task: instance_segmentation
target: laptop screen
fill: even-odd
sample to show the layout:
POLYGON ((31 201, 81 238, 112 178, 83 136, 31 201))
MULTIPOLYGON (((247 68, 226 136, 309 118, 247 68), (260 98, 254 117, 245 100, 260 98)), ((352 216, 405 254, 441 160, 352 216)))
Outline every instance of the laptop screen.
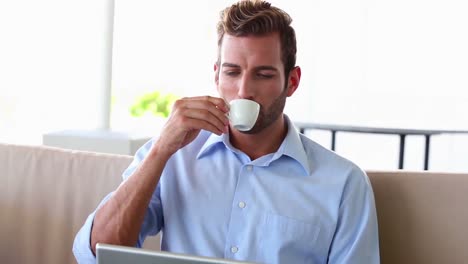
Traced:
POLYGON ((244 262, 217 258, 203 257, 183 254, 179 254, 162 251, 153 251, 137 248, 112 245, 98 243, 96 247, 97 257, 97 264, 128 264, 130 263, 147 264, 211 264, 217 263, 218 264, 248 264, 253 262, 244 262))

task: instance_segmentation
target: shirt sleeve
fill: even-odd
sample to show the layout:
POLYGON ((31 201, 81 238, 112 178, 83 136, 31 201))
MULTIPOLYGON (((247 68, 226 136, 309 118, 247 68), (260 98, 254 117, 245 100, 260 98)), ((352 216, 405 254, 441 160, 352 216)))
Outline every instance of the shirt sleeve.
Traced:
MULTIPOLYGON (((96 263, 96 258, 91 249, 90 236, 96 211, 110 199, 113 193, 110 193, 102 200, 95 211, 89 215, 84 224, 77 234, 74 241, 73 248, 73 252, 78 263, 81 264, 96 263)), ((147 235, 156 235, 162 227, 162 212, 160 198, 160 187, 158 186, 152 197, 146 213, 144 221, 142 225, 136 247, 141 247, 147 235)), ((140 163, 144 160, 152 146, 153 141, 149 141, 137 151, 132 162, 122 175, 123 180, 126 181, 135 171, 140 163)))
POLYGON ((350 176, 344 190, 341 204, 339 210, 339 217, 336 230, 330 250, 328 263, 361 263, 365 264, 370 263, 380 263, 378 232, 378 228, 374 197, 372 188, 369 180, 366 174, 358 168, 354 168, 351 172, 350 176))
MULTIPOLYGON (((91 249, 90 240, 91 231, 95 215, 97 208, 93 213, 89 215, 84 224, 77 234, 74 241, 73 246, 73 253, 76 259, 79 264, 88 264, 95 263, 96 259, 91 249)), ((107 201, 111 197, 112 193, 106 196, 101 202, 98 207, 98 208, 107 202, 107 201)))

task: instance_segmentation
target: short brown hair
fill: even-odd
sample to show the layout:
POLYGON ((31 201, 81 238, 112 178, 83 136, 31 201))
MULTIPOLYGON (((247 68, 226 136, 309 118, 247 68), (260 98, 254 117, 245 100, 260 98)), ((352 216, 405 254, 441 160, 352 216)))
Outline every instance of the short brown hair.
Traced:
POLYGON ((217 26, 218 40, 218 66, 220 62, 220 51, 223 38, 226 33, 233 36, 244 36, 255 35, 260 36, 278 32, 280 37, 281 47, 281 58, 283 63, 286 77, 295 66, 296 60, 296 41, 295 32, 291 25, 292 19, 287 13, 265 1, 259 0, 242 0, 223 10, 220 14, 220 19, 217 26))

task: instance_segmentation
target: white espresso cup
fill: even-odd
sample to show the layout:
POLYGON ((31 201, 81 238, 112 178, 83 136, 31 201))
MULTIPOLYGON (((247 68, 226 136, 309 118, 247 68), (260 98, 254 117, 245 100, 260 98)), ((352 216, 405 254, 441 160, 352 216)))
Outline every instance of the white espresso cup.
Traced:
POLYGON ((230 108, 229 115, 228 115, 231 125, 235 128, 240 131, 247 131, 251 130, 254 126, 257 120, 260 108, 260 105, 256 102, 251 100, 245 99, 236 99, 229 102, 230 108))

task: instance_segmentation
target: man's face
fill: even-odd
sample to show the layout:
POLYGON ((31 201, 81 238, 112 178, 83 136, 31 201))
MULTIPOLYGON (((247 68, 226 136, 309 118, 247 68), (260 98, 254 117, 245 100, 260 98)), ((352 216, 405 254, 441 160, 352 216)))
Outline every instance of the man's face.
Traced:
POLYGON ((255 36, 241 37, 236 37, 225 34, 220 51, 219 65, 215 67, 216 81, 217 88, 220 96, 229 102, 234 99, 242 98, 253 100, 260 104, 260 112, 257 122, 252 130, 245 132, 252 134, 259 132, 270 125, 280 117, 284 109, 286 98, 292 94, 296 87, 290 88, 289 82, 285 85, 286 77, 284 71, 284 66, 281 59, 281 47, 278 34, 272 34, 259 37, 255 36))

